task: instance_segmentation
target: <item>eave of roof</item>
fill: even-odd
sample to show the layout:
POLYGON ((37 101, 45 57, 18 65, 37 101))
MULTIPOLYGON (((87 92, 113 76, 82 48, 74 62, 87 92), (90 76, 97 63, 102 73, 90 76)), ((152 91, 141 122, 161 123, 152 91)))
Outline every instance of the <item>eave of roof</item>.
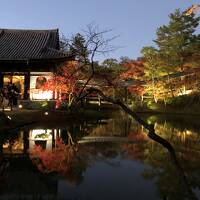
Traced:
POLYGON ((58 29, 44 30, 28 30, 6 29, 0 29, 0 61, 15 61, 19 60, 23 61, 30 60, 56 59, 65 58, 72 56, 63 52, 59 50, 59 38, 58 29))

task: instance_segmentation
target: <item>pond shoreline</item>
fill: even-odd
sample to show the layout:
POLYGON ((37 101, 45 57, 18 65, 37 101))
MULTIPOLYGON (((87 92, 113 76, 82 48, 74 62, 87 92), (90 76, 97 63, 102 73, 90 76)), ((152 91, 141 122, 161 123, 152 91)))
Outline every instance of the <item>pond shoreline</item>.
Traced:
POLYGON ((83 119, 90 120, 95 119, 95 120, 107 118, 109 117, 111 112, 110 111, 102 110, 101 111, 97 110, 81 110, 77 112, 73 112, 61 110, 34 110, 16 109, 12 111, 8 111, 4 112, 6 116, 0 117, 0 132, 7 131, 12 131, 16 129, 19 129, 25 126, 27 126, 33 124, 42 124, 40 123, 47 124, 55 125, 58 124, 63 124, 63 125, 68 121, 82 121, 83 119))
POLYGON ((200 113, 188 112, 173 112, 159 111, 134 111, 138 114, 147 114, 158 115, 156 114, 161 115, 178 115, 193 116, 200 116, 200 113))
MULTIPOLYGON (((76 112, 71 112, 63 110, 51 110, 47 111, 41 110, 33 110, 17 109, 12 111, 7 111, 6 110, 5 115, 11 119, 9 124, 1 123, 0 127, 0 132, 5 131, 13 131, 17 129, 24 128, 22 127, 27 126, 38 123, 55 124, 65 124, 66 120, 79 121, 85 119, 99 119, 108 118, 111 114, 111 113, 116 111, 110 110, 106 110, 102 109, 98 110, 94 109, 95 110, 89 109, 91 110, 83 110, 76 112)), ((180 112, 176 111, 176 112, 167 111, 169 112, 163 111, 155 111, 151 110, 137 111, 138 110, 134 111, 139 115, 155 115, 186 116, 192 116, 196 117, 200 116, 200 113, 188 112, 183 112, 185 111, 180 112)))

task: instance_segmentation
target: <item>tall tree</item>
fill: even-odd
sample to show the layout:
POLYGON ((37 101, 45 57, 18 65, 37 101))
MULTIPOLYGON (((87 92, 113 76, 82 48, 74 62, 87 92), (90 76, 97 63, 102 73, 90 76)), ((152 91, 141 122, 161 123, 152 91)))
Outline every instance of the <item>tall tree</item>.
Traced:
POLYGON ((121 65, 125 68, 125 71, 120 74, 120 78, 127 81, 126 86, 129 92, 133 95, 133 94, 137 96, 141 97, 142 101, 143 99, 143 94, 144 90, 143 83, 140 81, 144 75, 144 65, 142 60, 135 60, 127 59, 123 61, 122 61, 121 65))
POLYGON ((57 103, 56 107, 58 108, 59 107, 61 102, 64 101, 68 104, 69 108, 75 99, 75 98, 78 93, 80 89, 79 85, 79 81, 83 78, 83 75, 80 69, 79 70, 80 66, 79 63, 76 61, 71 61, 66 63, 58 69, 56 73, 54 73, 52 77, 44 84, 43 89, 45 90, 49 90, 54 91, 55 94, 57 94, 57 103))
POLYGON ((106 38, 106 34, 110 32, 110 30, 106 30, 100 31, 98 27, 94 25, 90 24, 83 32, 83 34, 78 33, 74 36, 73 36, 71 40, 64 40, 61 44, 63 51, 70 51, 74 55, 75 61, 74 63, 68 63, 62 67, 54 75, 50 80, 47 85, 44 89, 54 88, 52 90, 60 90, 60 93, 64 92, 69 94, 69 107, 74 107, 70 104, 75 104, 79 103, 82 99, 83 94, 91 80, 93 79, 96 72, 95 68, 96 69, 99 63, 95 60, 97 55, 107 53, 115 49, 110 43, 115 37, 110 38, 106 38), (81 78, 81 85, 80 82, 80 76, 81 78))
POLYGON ((88 57, 89 53, 87 47, 86 41, 83 35, 79 33, 76 34, 76 35, 72 37, 72 39, 69 50, 70 50, 71 53, 75 56, 76 60, 78 60, 80 62, 88 62, 88 57))
POLYGON ((166 66, 166 72, 169 73, 173 72, 177 70, 179 71, 183 71, 185 66, 191 57, 197 50, 198 45, 200 41, 199 42, 199 37, 195 36, 195 31, 200 21, 200 17, 196 17, 193 13, 190 15, 186 15, 185 12, 181 12, 178 8, 175 12, 170 14, 169 16, 170 20, 168 25, 161 26, 157 31, 157 37, 155 41, 159 49, 160 55, 164 65, 166 66))
MULTIPOLYGON (((157 31, 157 38, 153 41, 157 44, 157 49, 153 47, 143 47, 142 52, 145 62, 145 74, 151 81, 151 86, 147 87, 151 89, 154 97, 159 91, 157 88, 155 91, 155 78, 160 76, 167 75, 168 79, 163 83, 173 98, 174 94, 174 84, 170 77, 170 74, 178 72, 182 72, 187 69, 197 66, 196 64, 198 61, 200 49, 200 36, 195 33, 196 29, 200 21, 200 17, 196 17, 194 13, 192 12, 188 15, 186 11, 182 12, 178 9, 169 15, 169 23, 158 28, 157 31)), ((181 79, 183 88, 179 89, 184 92, 186 89, 185 79, 181 79)))
POLYGON ((147 83, 146 91, 151 93, 155 102, 157 102, 157 101, 158 88, 156 88, 156 80, 161 74, 162 70, 160 60, 159 52, 156 48, 151 46, 147 46, 142 49, 141 52, 143 56, 144 62, 144 71, 146 80, 148 84, 147 83))
POLYGON ((107 58, 109 59, 105 59, 102 63, 103 66, 109 68, 115 67, 115 66, 119 64, 117 59, 111 58, 107 58))

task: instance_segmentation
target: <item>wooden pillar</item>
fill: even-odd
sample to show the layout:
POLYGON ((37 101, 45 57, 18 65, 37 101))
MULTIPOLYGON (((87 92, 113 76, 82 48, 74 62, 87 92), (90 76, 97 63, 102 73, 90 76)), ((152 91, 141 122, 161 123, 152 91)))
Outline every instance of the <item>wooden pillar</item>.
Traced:
POLYGON ((55 133, 56 129, 53 129, 52 132, 52 150, 55 146, 55 133))
POLYGON ((23 140, 24 146, 24 150, 23 150, 25 154, 26 154, 29 148, 29 132, 27 131, 23 131, 23 140))
POLYGON ((0 88, 4 87, 3 86, 3 74, 4 73, 0 72, 0 88))
POLYGON ((3 137, 1 135, 0 140, 0 161, 2 156, 3 158, 3 145, 4 141, 3 143, 3 137))
POLYGON ((24 99, 29 99, 30 97, 30 92, 29 94, 30 90, 30 72, 26 72, 25 74, 24 85, 24 99))

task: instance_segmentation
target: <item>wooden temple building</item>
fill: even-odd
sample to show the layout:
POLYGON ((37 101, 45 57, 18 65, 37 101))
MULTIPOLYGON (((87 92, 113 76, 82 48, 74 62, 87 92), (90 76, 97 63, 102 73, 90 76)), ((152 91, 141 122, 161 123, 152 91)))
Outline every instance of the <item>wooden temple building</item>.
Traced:
POLYGON ((20 93, 20 99, 40 100, 43 99, 55 99, 54 95, 52 91, 43 91, 39 86, 46 81, 51 76, 52 72, 64 62, 73 58, 70 55, 61 51, 59 43, 59 34, 58 29, 48 30, 27 30, 5 29, 0 29, 0 88, 4 87, 10 83, 13 83, 19 89, 20 93))

